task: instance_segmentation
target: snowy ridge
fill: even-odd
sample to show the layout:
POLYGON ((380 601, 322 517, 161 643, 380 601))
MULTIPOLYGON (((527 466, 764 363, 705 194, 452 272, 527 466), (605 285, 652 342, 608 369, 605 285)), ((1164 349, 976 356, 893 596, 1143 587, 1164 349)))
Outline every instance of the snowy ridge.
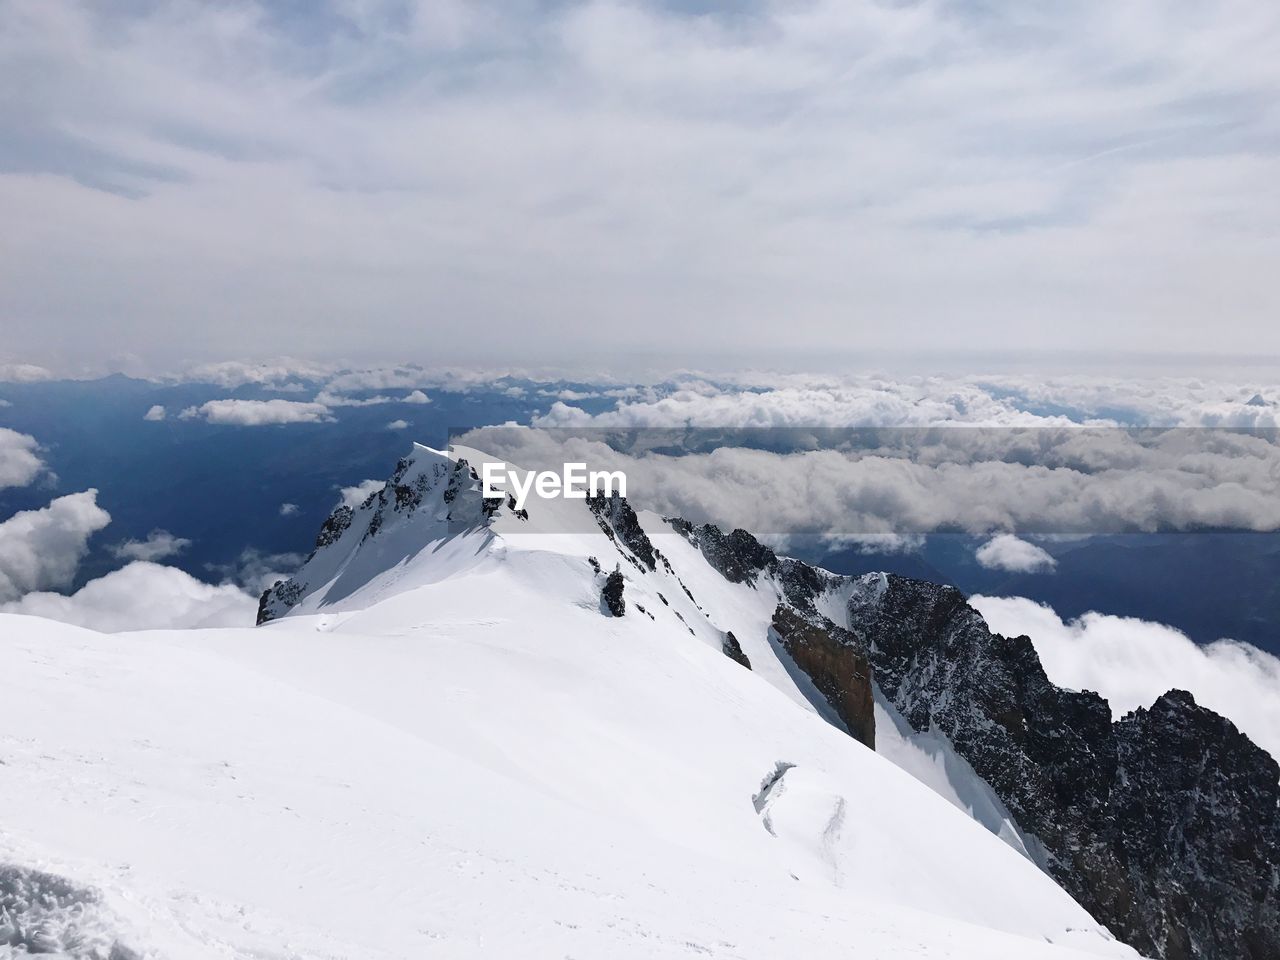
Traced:
MULTIPOLYGON (((957 788, 949 802, 833 724, 770 624, 791 584, 783 567, 733 583, 669 522, 618 503, 534 502, 526 515, 481 499, 470 472, 483 455, 414 448, 385 488, 346 517, 333 518, 299 577, 267 592, 265 627, 107 635, 24 617, 0 617, 11 710, 0 736, 0 775, 14 786, 0 793, 0 860, 44 868, 95 890, 119 923, 119 941, 149 956, 189 958, 637 957, 915 956, 1022 960, 1089 955, 1133 957, 1025 856, 957 808, 974 800, 957 788), (600 592, 612 571, 624 577, 625 616, 610 616, 600 592), (727 634, 738 640, 750 670, 724 654, 727 634), (589 527, 555 511, 588 511, 589 527)), ((876 734, 908 752, 913 743, 879 723, 876 734)))
MULTIPOLYGON (((400 591, 504 562, 516 565, 527 578, 541 579, 546 558, 528 563, 527 553, 583 559, 600 575, 616 564, 625 571, 626 599, 660 628, 687 632, 712 648, 725 650, 725 638, 732 635, 749 667, 801 707, 842 729, 846 727, 828 701, 783 647, 770 625, 778 603, 786 603, 788 590, 771 569, 750 566, 765 560, 752 545, 746 565, 734 559, 715 528, 704 529, 701 545, 688 526, 645 512, 635 514, 617 497, 604 509, 588 504, 600 521, 601 533, 569 535, 562 531, 581 529, 583 504, 560 500, 538 501, 531 510, 516 512, 512 503, 482 504, 476 471, 490 458, 481 451, 456 447, 452 454, 416 444, 381 490, 373 494, 347 519, 341 506, 326 524, 315 553, 293 582, 303 586, 297 612, 365 607, 400 591), (614 529, 628 514, 646 544, 631 550, 614 529), (419 552, 429 559, 410 563, 409 558, 419 552), (424 494, 411 497, 406 487, 424 494), (341 536, 328 535, 337 526, 341 536)), ((915 733, 876 691, 876 749, 1030 859, 1044 863, 1035 840, 1025 838, 1003 804, 938 731, 915 733)), ((875 602, 887 588, 883 574, 847 579, 819 571, 825 579, 812 599, 815 609, 838 625, 848 626, 851 610, 875 602)), ((570 582, 547 586, 589 609, 597 606, 601 580, 570 561, 570 582)), ((295 594, 293 584, 269 592, 295 594)))

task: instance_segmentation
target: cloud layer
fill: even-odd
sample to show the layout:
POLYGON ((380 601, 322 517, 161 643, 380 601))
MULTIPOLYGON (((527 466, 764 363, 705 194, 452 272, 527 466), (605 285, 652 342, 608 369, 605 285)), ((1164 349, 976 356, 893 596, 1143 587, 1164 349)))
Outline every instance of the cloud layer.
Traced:
POLYGON ((1137 707, 1147 707, 1166 690, 1177 688, 1189 690, 1199 703, 1227 717, 1262 747, 1280 759, 1280 660, 1247 644, 1224 640, 1199 647, 1178 630, 1155 622, 1091 613, 1065 623, 1051 608, 1024 598, 974 596, 970 600, 995 631, 1010 636, 1029 635, 1051 680, 1068 688, 1095 690, 1108 700, 1117 718, 1137 707))
POLYGON ((32 592, 14 601, 0 604, 0 612, 32 615, 61 621, 105 632, 167 628, 184 628, 252 625, 256 616, 256 598, 232 585, 213 585, 203 582, 176 568, 143 561, 136 561, 88 583, 70 596, 49 592, 32 592))
MULTIPOLYGON (((948 428, 874 432, 807 428, 639 430, 588 428, 544 431, 513 427, 486 428, 455 439, 528 469, 554 469, 574 460, 627 473, 629 499, 656 512, 744 527, 762 534, 866 535, 957 531, 975 534, 1091 534, 1123 531, 1176 531, 1202 529, 1280 530, 1280 449, 1273 436, 1185 430, 1131 432, 1110 427, 1086 431, 1073 427, 960 429, 948 428)), ((1001 540, 985 553, 995 563, 1015 543, 1001 540)), ((1022 563, 1033 555, 1022 548, 1022 563)))
POLYGON ((947 0, 902 4, 833 0, 716 5, 605 0, 492 7, 456 0, 400 0, 131 4, 9 0, 0 30, 3 87, 28 92, 0 106, 6 138, 0 200, 9 228, 0 267, 7 350, 48 351, 52 339, 85 356, 164 350, 209 357, 252 343, 268 354, 310 346, 357 356, 384 342, 467 361, 502 347, 525 358, 659 349, 678 355, 800 351, 816 356, 929 344, 935 349, 1205 350, 1278 351, 1274 188, 1277 19, 1269 4, 1234 0, 1208 6, 1149 2, 995 6, 947 0), (182 316, 187 337, 162 336, 182 316))

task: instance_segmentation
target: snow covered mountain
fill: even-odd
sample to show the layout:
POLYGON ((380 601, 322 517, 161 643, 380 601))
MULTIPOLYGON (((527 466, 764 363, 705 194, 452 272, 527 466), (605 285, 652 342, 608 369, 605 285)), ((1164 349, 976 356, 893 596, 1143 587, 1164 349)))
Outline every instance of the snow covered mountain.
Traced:
MULTIPOLYGON (((329 517, 304 568, 263 595, 258 628, 107 635, 28 617, 0 616, 7 707, 0 740, 0 945, 88 958, 147 956, 184 958, 659 957, 1135 957, 1049 876, 1060 858, 1009 811, 1019 807, 975 772, 993 739, 958 736, 947 703, 962 703, 967 719, 996 702, 959 667, 939 687, 902 668, 889 685, 884 651, 924 664, 930 658, 891 643, 894 621, 926 644, 955 633, 947 616, 914 621, 921 608, 894 578, 844 579, 775 555, 746 534, 665 521, 616 499, 536 501, 525 511, 479 495, 479 452, 413 449, 378 493, 329 517)), ((1240 818, 1237 782, 1221 776, 1213 800, 1240 818)), ((1025 750, 1025 771, 1046 767, 1039 752, 1025 750)))
POLYGON ((474 561, 489 552, 473 538, 495 539, 509 568, 516 543, 531 557, 551 550, 571 564, 567 577, 547 590, 597 603, 601 613, 647 616, 654 626, 687 633, 751 669, 792 700, 908 770, 1046 871, 1122 939, 1147 954, 1173 960, 1280 956, 1280 774, 1273 759, 1221 718, 1178 690, 1113 724, 1108 704, 1095 694, 1061 690, 1048 681, 1028 639, 994 635, 957 590, 894 576, 839 577, 799 561, 778 557, 748 533, 635 514, 625 500, 540 501, 532 512, 479 496, 474 467, 485 455, 469 450, 456 463, 420 447, 358 511, 339 510, 326 526, 311 560, 296 578, 264 595, 263 620, 296 603, 299 610, 341 609, 356 584, 355 606, 414 582, 407 554, 436 539, 474 561), (564 538, 563 531, 582 531, 587 538, 564 538))
MULTIPOLYGON (((486 510, 464 466, 419 447, 373 501, 330 522, 300 579, 272 590, 263 613, 285 615, 265 627, 107 635, 27 617, 0 617, 7 695, 0 764, 0 944, 79 957, 276 958, 840 956, 1009 958, 1131 955, 1019 852, 822 717, 759 628, 772 616, 763 592, 727 580, 680 534, 667 532, 649 560, 638 534, 663 522, 602 504, 609 531, 569 533, 544 511, 486 510), (600 591, 615 567, 623 567, 625 616, 608 615, 600 591), (753 671, 723 655, 733 630, 753 671)), ((547 508, 588 510, 581 501, 547 508)))

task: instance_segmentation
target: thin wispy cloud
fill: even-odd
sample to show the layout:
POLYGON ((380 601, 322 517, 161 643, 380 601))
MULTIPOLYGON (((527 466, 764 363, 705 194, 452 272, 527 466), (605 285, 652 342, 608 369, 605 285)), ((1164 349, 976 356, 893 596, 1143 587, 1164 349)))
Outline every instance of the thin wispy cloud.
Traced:
POLYGON ((129 540, 111 547, 112 554, 119 559, 154 562, 174 556, 182 552, 192 544, 190 539, 175 536, 167 530, 157 529, 151 531, 145 540, 129 540))

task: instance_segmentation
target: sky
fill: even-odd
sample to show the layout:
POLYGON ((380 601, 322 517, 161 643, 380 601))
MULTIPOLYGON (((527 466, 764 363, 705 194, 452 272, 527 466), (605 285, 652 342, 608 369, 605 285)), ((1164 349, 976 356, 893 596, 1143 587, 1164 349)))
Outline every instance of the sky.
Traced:
POLYGON ((217 3, 0 0, 0 362, 130 366, 278 355, 503 363, 595 358, 605 365, 656 352, 695 362, 919 353, 1280 355, 1277 224, 1280 220, 1280 6, 1255 1, 991 4, 980 0, 749 2, 298 0, 217 3))

